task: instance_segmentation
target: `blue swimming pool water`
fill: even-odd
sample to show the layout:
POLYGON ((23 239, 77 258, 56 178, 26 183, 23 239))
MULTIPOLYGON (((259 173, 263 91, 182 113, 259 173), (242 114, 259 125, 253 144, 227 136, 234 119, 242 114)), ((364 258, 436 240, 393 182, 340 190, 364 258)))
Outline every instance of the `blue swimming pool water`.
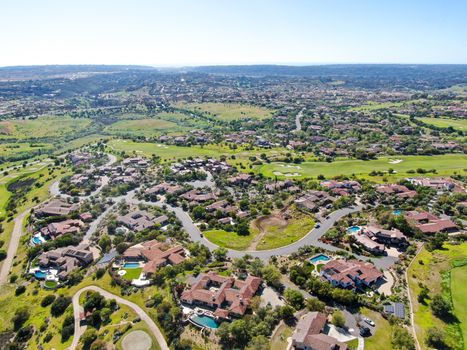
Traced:
POLYGON ((311 264, 312 263, 316 263, 320 261, 327 261, 331 259, 327 256, 323 254, 320 254, 310 259, 311 264))
POLYGON ((138 263, 125 263, 123 267, 127 269, 135 269, 140 267, 140 264, 138 263))
POLYGON ((214 319, 208 316, 204 315, 198 316, 200 315, 192 315, 190 318, 192 321, 201 326, 204 327, 215 329, 217 329, 219 326, 218 322, 214 319))
POLYGON ((349 227, 348 230, 350 233, 354 233, 358 232, 361 228, 360 226, 351 226, 353 227, 349 227))
POLYGON ((36 244, 42 244, 42 240, 38 237, 34 236, 36 237, 33 237, 33 242, 36 244))
POLYGON ((402 210, 394 210, 393 213, 393 215, 401 215, 402 214, 402 210))
POLYGON ((41 271, 36 271, 34 274, 34 276, 38 279, 45 279, 47 275, 45 272, 41 271))

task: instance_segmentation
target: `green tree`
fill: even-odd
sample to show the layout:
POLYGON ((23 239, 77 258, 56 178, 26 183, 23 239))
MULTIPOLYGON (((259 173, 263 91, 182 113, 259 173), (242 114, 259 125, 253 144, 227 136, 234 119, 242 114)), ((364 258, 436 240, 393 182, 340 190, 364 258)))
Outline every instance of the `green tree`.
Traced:
POLYGON ((23 307, 16 310, 15 314, 12 319, 13 324, 14 328, 15 331, 19 330, 25 322, 29 319, 30 315, 29 311, 27 307, 23 307))
POLYGON ((241 223, 237 225, 237 229, 236 230, 238 234, 238 235, 245 236, 249 235, 250 233, 250 231, 248 223, 244 222, 241 222, 241 223))
POLYGON ((111 240, 109 236, 105 234, 100 238, 99 243, 98 243, 102 250, 102 251, 107 252, 110 250, 111 244, 111 240))
POLYGON ((337 310, 333 313, 332 320, 332 324, 336 326, 337 327, 343 328, 345 325, 345 318, 342 312, 338 310, 337 310))
POLYGON ((323 312, 325 309, 326 304, 318 299, 319 298, 310 298, 306 300, 306 305, 308 309, 308 310, 313 311, 323 312))
POLYGON ((269 339, 262 335, 260 335, 251 339, 248 345, 245 349, 246 350, 269 350, 270 348, 270 343, 269 339))
POLYGON ((304 298, 302 294, 298 291, 293 289, 288 289, 284 292, 284 296, 289 305, 290 305, 296 309, 296 310, 300 310, 303 306, 304 298))
POLYGON ((225 261, 228 252, 226 248, 222 247, 219 247, 212 252, 214 257, 217 261, 225 261))
POLYGON ((408 331, 407 329, 399 326, 394 326, 392 332, 391 339, 391 343, 394 349, 401 350, 415 350, 415 345, 414 340, 412 336, 408 331))
POLYGON ((272 265, 265 265, 261 270, 261 274, 263 278, 266 282, 267 284, 276 288, 280 287, 281 285, 281 275, 279 271, 272 265))
POLYGON ((452 311, 452 307, 449 301, 440 295, 438 294, 434 296, 430 305, 433 314, 438 317, 442 318, 450 315, 452 311))

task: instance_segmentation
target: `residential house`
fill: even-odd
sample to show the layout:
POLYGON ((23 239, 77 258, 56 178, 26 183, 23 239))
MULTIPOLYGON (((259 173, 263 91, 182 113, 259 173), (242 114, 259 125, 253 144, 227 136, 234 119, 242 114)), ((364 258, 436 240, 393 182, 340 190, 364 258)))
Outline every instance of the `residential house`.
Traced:
POLYGON ((240 317, 245 314, 251 302, 252 297, 257 293, 262 283, 260 278, 252 276, 248 276, 244 281, 233 277, 226 277, 219 275, 213 271, 206 273, 200 274, 190 288, 185 290, 181 296, 181 302, 193 305, 199 305, 215 309, 214 314, 215 316, 226 319, 230 317, 240 317))
POLYGON ((328 319, 324 313, 314 311, 316 312, 309 312, 302 316, 298 322, 293 334, 292 335, 292 345, 295 349, 304 350, 347 350, 347 345, 339 341, 335 338, 323 333, 325 327, 328 319))
POLYGON ((163 225, 168 222, 168 216, 164 215, 157 217, 150 213, 144 210, 138 210, 129 213, 125 215, 117 217, 117 222, 124 225, 134 231, 139 232, 148 228, 152 227, 157 224, 163 225))
POLYGON ((79 209, 79 204, 71 204, 61 199, 53 199, 38 207, 35 211, 35 215, 39 217, 54 216, 65 216, 71 214, 79 209))
POLYGON ((383 278, 383 273, 376 268, 372 263, 355 260, 332 260, 324 265, 321 270, 321 276, 328 281, 334 286, 338 286, 342 288, 350 289, 359 288, 370 287, 372 286, 383 278))

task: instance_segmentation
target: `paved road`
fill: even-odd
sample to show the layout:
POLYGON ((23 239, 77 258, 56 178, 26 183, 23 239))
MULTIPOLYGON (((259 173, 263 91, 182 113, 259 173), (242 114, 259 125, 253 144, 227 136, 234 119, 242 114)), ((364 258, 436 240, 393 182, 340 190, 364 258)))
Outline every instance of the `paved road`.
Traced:
POLYGON ((301 131, 302 129, 301 123, 300 119, 302 118, 305 108, 303 108, 296 116, 295 120, 296 124, 296 128, 295 132, 301 131))
MULTIPOLYGON (((345 208, 337 210, 328 215, 328 219, 324 219, 320 224, 320 228, 315 228, 308 232, 303 238, 298 241, 286 246, 269 250, 253 251, 240 251, 229 249, 227 255, 231 258, 240 258, 247 254, 261 259, 267 261, 273 256, 284 255, 289 255, 296 251, 301 247, 308 245, 319 247, 333 252, 342 251, 340 248, 324 243, 319 240, 338 220, 348 215, 363 210, 363 205, 357 205, 350 208, 345 208)), ((191 240, 195 242, 199 242, 208 247, 211 251, 219 247, 206 239, 188 214, 179 207, 174 207, 168 204, 160 202, 151 202, 143 201, 132 198, 128 201, 134 204, 142 203, 148 205, 152 205, 161 206, 166 205, 167 209, 175 213, 177 217, 182 223, 183 227, 189 235, 191 240)), ((356 257, 362 260, 373 262, 378 268, 388 269, 399 259, 393 257, 387 256, 379 258, 370 258, 365 256, 357 255, 356 257)))
POLYGON ((86 329, 86 326, 80 326, 80 318, 79 316, 81 308, 79 301, 80 295, 84 292, 92 290, 98 292, 107 299, 115 299, 117 303, 125 305, 133 309, 140 318, 143 321, 147 324, 157 341, 161 350, 169 350, 169 347, 162 333, 156 324, 148 314, 140 307, 134 303, 102 289, 102 288, 95 286, 89 286, 81 289, 74 295, 72 299, 74 318, 74 328, 75 326, 74 336, 71 344, 68 350, 75 350, 77 347, 81 336, 86 329))
MULTIPOLYGON (((104 187, 108 184, 109 180, 108 176, 105 175, 101 177, 101 185, 95 190, 88 195, 86 196, 76 196, 81 200, 82 200, 98 195, 103 188, 104 187)), ((53 196, 60 196, 64 198, 68 198, 73 196, 61 193, 59 187, 59 181, 54 181, 49 188, 49 193, 53 196)), ((115 155, 108 153, 107 156, 109 157, 109 161, 101 167, 105 167, 109 166, 113 164, 117 161, 117 157, 115 155)))
POLYGON ((18 248, 21 236, 24 232, 22 231, 24 218, 26 217, 30 210, 28 209, 17 216, 14 220, 14 227, 11 235, 6 258, 3 262, 0 271, 0 286, 7 282, 8 277, 16 252, 18 248))

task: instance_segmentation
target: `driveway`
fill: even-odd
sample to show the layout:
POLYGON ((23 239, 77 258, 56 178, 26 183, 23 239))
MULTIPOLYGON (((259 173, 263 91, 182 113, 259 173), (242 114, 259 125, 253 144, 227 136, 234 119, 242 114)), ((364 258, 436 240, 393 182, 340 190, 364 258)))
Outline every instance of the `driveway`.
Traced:
POLYGON ((71 344, 68 350, 75 350, 77 347, 81 336, 86 329, 86 326, 80 326, 80 318, 79 316, 81 307, 79 303, 80 295, 84 292, 92 290, 98 292, 107 299, 115 299, 117 303, 125 305, 129 307, 146 323, 156 339, 161 350, 169 350, 169 347, 162 333, 156 324, 147 313, 136 304, 102 289, 102 288, 95 286, 89 286, 81 289, 73 295, 72 301, 74 317, 74 328, 75 326, 74 336, 71 344))

